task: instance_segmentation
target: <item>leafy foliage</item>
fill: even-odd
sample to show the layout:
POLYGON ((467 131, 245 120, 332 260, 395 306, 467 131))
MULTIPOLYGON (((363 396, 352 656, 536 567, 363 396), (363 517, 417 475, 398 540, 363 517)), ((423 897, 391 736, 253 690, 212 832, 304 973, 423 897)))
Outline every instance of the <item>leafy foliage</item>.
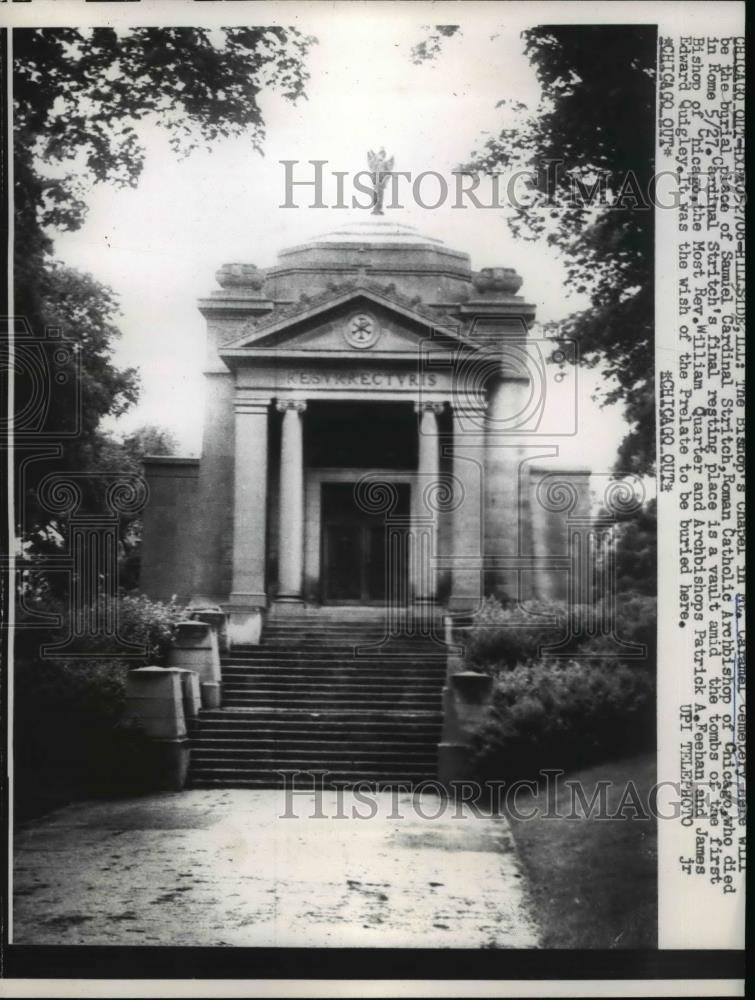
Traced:
POLYGON ((492 597, 487 599, 469 634, 467 657, 470 667, 494 675, 494 697, 489 713, 474 742, 479 777, 506 781, 533 778, 541 768, 575 768, 652 747, 655 730, 656 602, 652 596, 624 592, 616 602, 615 635, 622 641, 646 646, 646 657, 622 661, 610 636, 589 637, 580 624, 581 616, 595 613, 596 608, 578 607, 572 611, 580 635, 568 650, 561 649, 559 658, 548 657, 547 647, 557 644, 566 634, 566 605, 529 601, 520 606, 504 607, 492 597), (555 627, 543 624, 549 618, 559 624, 555 627), (564 652, 574 659, 563 659, 564 652))
POLYGON ((29 585, 25 605, 30 612, 59 615, 63 623, 55 628, 23 627, 28 624, 22 608, 16 637, 14 710, 16 786, 22 815, 40 809, 39 797, 51 803, 83 794, 113 794, 144 789, 148 742, 139 729, 121 724, 128 671, 134 667, 165 663, 176 623, 187 615, 179 605, 157 602, 139 594, 121 596, 119 603, 119 632, 124 639, 145 645, 145 656, 126 660, 105 657, 102 637, 95 635, 80 641, 81 657, 76 660, 40 656, 40 646, 62 640, 68 634, 68 604, 53 596, 44 577, 33 587, 29 585))
MULTIPOLYGON (((19 480, 25 490, 18 508, 24 519, 18 528, 25 539, 41 543, 53 516, 40 500, 38 486, 43 477, 50 472, 85 470, 93 475, 80 478, 77 482, 83 493, 83 510, 102 510, 104 495, 103 485, 95 473, 107 468, 108 438, 98 433, 99 423, 104 416, 119 416, 138 399, 139 379, 135 369, 119 369, 114 362, 113 353, 120 333, 115 321, 118 311, 118 301, 112 290, 88 275, 54 261, 46 261, 35 276, 35 310, 43 329, 53 327, 59 330, 63 342, 73 346, 68 361, 56 367, 56 373, 65 378, 61 384, 52 379, 49 388, 45 386, 48 407, 47 426, 60 436, 57 442, 60 453, 25 465, 19 480)), ((17 378, 17 406, 20 411, 39 389, 31 380, 17 378)))
MULTIPOLYGON (((497 673, 548 659, 547 647, 560 643, 566 637, 567 605, 558 603, 533 601, 505 607, 493 597, 488 597, 467 636, 467 659, 471 668, 497 673)), ((654 668, 656 643, 656 601, 653 596, 636 593, 622 593, 615 604, 615 635, 624 642, 645 645, 647 652, 646 658, 630 661, 654 668)), ((585 618, 594 616, 600 609, 599 605, 573 608, 570 616, 576 625, 577 637, 568 650, 559 650, 561 657, 566 652, 571 656, 599 658, 615 651, 613 641, 603 637, 588 638, 585 618)))
POLYGON ((417 65, 433 60, 440 54, 445 39, 461 33, 460 25, 435 25, 434 27, 423 26, 427 36, 412 48, 411 55, 413 63, 417 65))
MULTIPOLYGON (((127 666, 164 665, 171 645, 175 626, 187 617, 187 609, 178 604, 155 601, 140 593, 120 594, 117 601, 118 633, 124 640, 144 647, 144 656, 128 658, 127 666)), ((57 596, 46 575, 29 574, 25 582, 24 595, 17 617, 19 627, 16 643, 16 655, 20 660, 30 662, 40 658, 39 650, 44 645, 52 645, 62 641, 70 634, 72 609, 69 602, 57 596), (50 616, 50 625, 39 624, 43 615, 50 616), (52 625, 54 615, 60 624, 52 625)), ((77 649, 81 654, 81 663, 85 664, 109 647, 101 635, 93 634, 77 638, 77 649)), ((44 662, 71 664, 71 660, 57 661, 53 651, 44 662)), ((97 611, 87 616, 94 621, 98 620, 97 611)))
POLYGON ((303 59, 314 40, 289 27, 259 27, 222 28, 217 34, 200 28, 135 28, 122 32, 111 29, 25 29, 14 32, 14 81, 17 199, 22 207, 22 231, 38 233, 44 226, 73 230, 81 227, 86 211, 84 195, 92 181, 134 186, 143 170, 145 153, 135 126, 145 120, 167 131, 174 151, 183 155, 226 136, 245 136, 261 152, 266 127, 259 102, 264 90, 275 89, 292 102, 303 96, 307 74, 303 59), (39 165, 72 165, 72 173, 52 175, 39 169, 39 165))
POLYGON ((515 120, 474 154, 469 168, 488 171, 523 170, 534 179, 526 198, 509 212, 508 221, 513 234, 523 239, 543 239, 562 251, 569 281, 577 291, 589 294, 591 307, 569 317, 560 327, 559 335, 579 342, 580 362, 588 366, 601 365, 608 383, 601 397, 606 404, 622 403, 631 428, 621 446, 616 468, 619 473, 652 473, 654 466, 653 326, 654 318, 654 215, 648 199, 654 170, 656 32, 652 26, 554 25, 524 31, 525 49, 541 87, 541 101, 534 111, 517 102, 502 100, 515 120), (590 197, 591 189, 600 177, 606 183, 604 203, 590 197))
POLYGON ((657 506, 656 499, 649 500, 638 510, 620 521, 617 527, 616 548, 617 589, 619 593, 633 591, 648 595, 656 594, 657 587, 657 506))
POLYGON ((178 447, 178 442, 172 432, 156 425, 146 424, 136 429, 123 438, 123 447, 136 463, 140 464, 145 456, 167 456, 176 454, 178 447))
POLYGON ((655 744, 655 689, 653 672, 613 661, 541 661, 500 673, 496 678, 493 701, 487 720, 476 736, 474 744, 478 774, 483 778, 512 781, 533 778, 541 769, 558 768, 568 770, 650 748, 655 744))
MULTIPOLYGON (((101 472, 111 472, 117 466, 115 441, 98 430, 102 417, 121 415, 138 398, 139 380, 134 369, 119 369, 112 352, 119 335, 116 320, 119 305, 113 291, 90 277, 53 261, 53 232, 80 229, 87 213, 86 196, 93 183, 136 186, 144 165, 145 153, 138 131, 141 125, 164 129, 176 154, 183 155, 226 136, 246 136, 259 152, 266 136, 260 100, 265 90, 274 89, 292 102, 303 96, 307 74, 304 58, 314 40, 289 27, 226 28, 216 32, 193 28, 75 29, 21 29, 14 32, 15 305, 25 336, 40 340, 51 327, 74 346, 73 356, 60 373, 68 379, 50 386, 46 424, 60 435, 47 438, 60 451, 17 467, 24 494, 18 498, 23 520, 18 529, 31 549, 43 552, 56 545, 56 534, 66 530, 61 518, 53 519, 39 502, 37 485, 49 471, 95 473, 85 485, 85 509, 103 509, 101 472)), ((16 399, 19 412, 37 389, 19 374, 16 379, 16 399)))

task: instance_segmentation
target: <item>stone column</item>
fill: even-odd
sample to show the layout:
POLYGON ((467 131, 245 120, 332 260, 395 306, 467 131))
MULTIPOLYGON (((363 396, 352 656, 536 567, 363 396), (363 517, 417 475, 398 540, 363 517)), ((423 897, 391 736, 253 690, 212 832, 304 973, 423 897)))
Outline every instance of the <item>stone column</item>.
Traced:
POLYGON ((417 487, 414 508, 414 595, 416 600, 430 602, 435 599, 437 574, 434 560, 437 555, 437 517, 439 498, 439 444, 437 419, 443 408, 443 403, 415 403, 415 412, 420 414, 418 449, 418 468, 417 487))
POLYGON ((303 452, 302 414, 306 408, 305 400, 278 400, 277 409, 283 413, 281 445, 279 513, 279 586, 277 600, 286 603, 300 603, 302 599, 303 569, 304 509, 303 452))
POLYGON ((231 641, 240 642, 258 642, 262 610, 267 606, 266 583, 266 533, 268 400, 251 400, 237 399, 235 406, 234 514, 233 523, 233 589, 230 602, 231 641))
POLYGON ((483 515, 485 463, 485 401, 461 400, 453 405, 453 488, 454 492, 452 569, 452 587, 448 610, 473 613, 479 607, 484 596, 483 591, 484 519, 483 515))

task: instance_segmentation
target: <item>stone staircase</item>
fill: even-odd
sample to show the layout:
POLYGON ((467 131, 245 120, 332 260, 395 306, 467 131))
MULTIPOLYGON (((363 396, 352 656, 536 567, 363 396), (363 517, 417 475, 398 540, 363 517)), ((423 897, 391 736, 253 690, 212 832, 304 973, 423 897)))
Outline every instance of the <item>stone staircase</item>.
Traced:
MULTIPOLYGON (((325 785, 350 785, 362 780, 385 787, 435 778, 441 723, 441 693, 445 676, 445 648, 426 637, 407 635, 384 641, 384 619, 330 614, 326 617, 302 614, 267 620, 259 646, 234 646, 231 654, 222 659, 223 708, 202 711, 192 727, 192 751, 189 781, 192 787, 282 787, 285 773, 326 770, 325 785)), ((296 787, 310 788, 313 780, 302 774, 296 780, 296 787)))

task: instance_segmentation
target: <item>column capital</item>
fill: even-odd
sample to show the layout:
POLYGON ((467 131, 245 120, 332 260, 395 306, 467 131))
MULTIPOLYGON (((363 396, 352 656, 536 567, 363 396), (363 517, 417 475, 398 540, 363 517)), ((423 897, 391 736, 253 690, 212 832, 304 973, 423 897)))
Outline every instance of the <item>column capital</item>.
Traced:
POLYGON ((287 410, 293 410, 299 413, 303 413, 307 407, 307 401, 303 399, 295 399, 284 398, 276 400, 276 409, 280 412, 284 412, 287 410))
POLYGON ((445 407, 445 403, 441 401, 442 402, 423 401, 416 401, 414 404, 414 412, 420 414, 426 412, 431 412, 438 416, 440 416, 445 407))

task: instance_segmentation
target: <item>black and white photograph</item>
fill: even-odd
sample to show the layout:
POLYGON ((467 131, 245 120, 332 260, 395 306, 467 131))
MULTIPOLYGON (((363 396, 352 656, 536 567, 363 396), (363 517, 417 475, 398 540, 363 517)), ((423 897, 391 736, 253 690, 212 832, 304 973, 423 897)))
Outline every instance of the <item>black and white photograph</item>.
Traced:
POLYGON ((744 906, 743 270, 742 4, 720 3, 722 29, 702 4, 525 3, 34 3, 3 16, 9 235, 6 327, 8 526, 4 611, 8 877, 3 946, 8 976, 310 978, 435 980, 584 978, 679 979, 677 996, 738 994, 744 906), (710 938, 684 921, 699 905, 716 914, 710 938))

